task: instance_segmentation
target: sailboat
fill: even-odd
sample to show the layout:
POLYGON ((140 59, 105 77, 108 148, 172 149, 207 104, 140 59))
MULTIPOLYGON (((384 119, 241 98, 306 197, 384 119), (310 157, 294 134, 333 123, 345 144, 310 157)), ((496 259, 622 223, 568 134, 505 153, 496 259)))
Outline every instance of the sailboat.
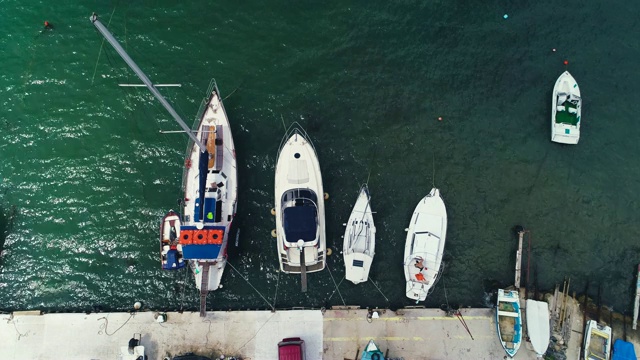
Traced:
POLYGON ((295 123, 286 133, 281 144, 276 162, 275 179, 275 208, 278 258, 280 265, 280 270, 286 273, 303 274, 303 291, 306 291, 304 274, 324 270, 326 263, 326 241, 323 186, 319 162, 315 149, 304 130, 295 123))
POLYGON ((609 360, 611 355, 611 349, 612 331, 609 326, 599 324, 594 320, 588 320, 585 327, 584 344, 583 350, 584 356, 584 360, 609 360))
POLYGON ((536 353, 538 358, 542 358, 547 351, 550 339, 550 320, 548 302, 538 301, 530 299, 526 299, 526 314, 528 335, 533 348, 536 353))
POLYGON ((580 131, 582 102, 580 90, 576 81, 568 71, 564 71, 558 78, 554 86, 552 98, 551 141, 566 144, 577 144, 580 137, 580 131))
POLYGON ((106 28, 94 13, 90 19, 94 25, 148 88, 157 99, 174 118, 190 138, 185 158, 182 187, 184 194, 182 201, 182 217, 179 233, 179 241, 184 259, 188 260, 195 275, 196 285, 200 292, 200 316, 206 316, 206 297, 209 291, 218 289, 226 263, 226 252, 230 228, 236 213, 237 195, 237 175, 235 150, 231 130, 218 87, 213 79, 195 121, 193 129, 188 127, 167 101, 106 28))
POLYGON ((373 216, 370 204, 370 197, 367 185, 365 184, 361 188, 357 199, 346 226, 344 237, 343 250, 343 254, 346 270, 345 278, 355 284, 367 281, 375 252, 375 236, 376 230, 373 219, 373 216))
POLYGON ((522 336, 522 319, 519 301, 519 291, 499 289, 498 294, 496 312, 497 333, 503 347, 510 358, 515 356, 521 344, 522 336))
POLYGON ((404 271, 406 283, 405 295, 409 298, 418 301, 424 301, 442 274, 442 258, 446 239, 447 223, 447 216, 445 204, 438 189, 434 187, 417 205, 412 216, 407 232, 404 255, 404 271))

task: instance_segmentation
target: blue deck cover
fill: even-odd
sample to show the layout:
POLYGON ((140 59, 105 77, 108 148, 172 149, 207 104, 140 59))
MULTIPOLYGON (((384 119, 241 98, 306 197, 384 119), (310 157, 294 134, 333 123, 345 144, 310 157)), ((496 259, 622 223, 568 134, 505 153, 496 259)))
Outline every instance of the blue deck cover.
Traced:
POLYGON ((204 199, 204 221, 207 222, 214 222, 216 211, 216 198, 212 198, 206 197, 204 199))
POLYGON ((206 245, 185 245, 182 247, 184 259, 217 259, 219 254, 222 247, 221 245, 208 244, 206 245))
POLYGON ((294 207, 289 207, 284 210, 284 226, 286 241, 291 242, 296 242, 301 239, 305 241, 313 241, 316 237, 317 223, 316 208, 312 206, 292 206, 294 207))
POLYGON ((166 255, 167 259, 167 264, 163 264, 163 269, 168 270, 176 270, 184 267, 186 264, 184 261, 180 264, 178 257, 178 251, 176 250, 169 250, 166 255))
POLYGON ((632 343, 619 339, 615 341, 613 349, 613 356, 612 360, 637 360, 634 347, 632 343))

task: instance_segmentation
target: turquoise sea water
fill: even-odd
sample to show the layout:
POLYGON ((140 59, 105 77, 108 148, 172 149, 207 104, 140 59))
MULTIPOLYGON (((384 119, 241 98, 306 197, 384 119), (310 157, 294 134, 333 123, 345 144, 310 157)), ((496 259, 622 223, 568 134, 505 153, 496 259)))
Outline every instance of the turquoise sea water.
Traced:
POLYGON ((211 78, 216 77, 233 128, 239 167, 239 247, 232 245, 223 288, 209 295, 209 309, 347 305, 400 307, 414 304, 404 296, 402 265, 405 233, 413 208, 435 183, 441 190, 449 213, 445 275, 425 304, 436 308, 447 301, 468 306, 486 306, 486 291, 513 283, 516 243, 511 227, 522 224, 532 231, 531 268, 541 289, 551 289, 567 276, 579 294, 589 280, 591 296, 601 285, 603 302, 622 312, 632 303, 636 264, 640 262, 639 128, 637 122, 640 76, 639 3, 629 2, 556 2, 545 0, 525 5, 514 2, 413 1, 321 2, 259 1, 178 3, 164 0, 132 2, 28 1, 0 0, 0 151, 1 207, 0 308, 5 310, 41 308, 50 310, 127 309, 137 300, 152 308, 195 309, 200 299, 190 274, 160 271, 157 238, 159 221, 165 212, 177 206, 186 136, 158 132, 179 128, 145 88, 121 88, 116 84, 140 82, 112 50, 88 21, 94 10, 152 80, 158 83, 180 83, 183 87, 160 90, 190 124, 211 78), (275 242, 271 237, 275 158, 285 125, 296 121, 306 128, 319 154, 325 189, 331 196, 326 206, 328 244, 334 251, 324 272, 309 275, 309 292, 301 295, 299 277, 279 273, 275 242), (357 286, 345 281, 334 291, 344 276, 340 237, 361 183, 368 179, 378 232, 377 251, 371 274, 382 295, 371 281, 357 286), (577 147, 550 143, 551 90, 566 58, 584 98, 582 137, 577 147), (45 19, 54 24, 54 30, 41 32, 45 19))

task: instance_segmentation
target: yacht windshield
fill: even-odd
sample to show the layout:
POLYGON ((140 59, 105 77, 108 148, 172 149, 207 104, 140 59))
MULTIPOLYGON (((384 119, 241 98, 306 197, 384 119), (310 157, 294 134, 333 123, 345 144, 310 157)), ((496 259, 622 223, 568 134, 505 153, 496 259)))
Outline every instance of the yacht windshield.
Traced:
POLYGON ((299 240, 308 241, 314 241, 316 238, 318 224, 317 213, 317 197, 315 193, 308 189, 294 189, 283 194, 282 201, 284 226, 286 241, 295 243, 299 240))

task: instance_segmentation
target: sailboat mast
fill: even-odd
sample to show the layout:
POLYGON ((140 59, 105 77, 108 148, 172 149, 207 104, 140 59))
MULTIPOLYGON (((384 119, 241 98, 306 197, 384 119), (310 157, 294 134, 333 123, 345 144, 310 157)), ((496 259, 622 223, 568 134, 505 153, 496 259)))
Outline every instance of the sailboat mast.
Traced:
POLYGON ((187 134, 199 147, 202 153, 206 150, 205 145, 195 136, 191 130, 166 100, 159 92, 149 79, 128 55, 118 42, 102 23, 98 19, 97 14, 93 13, 90 19, 94 25, 118 53, 127 64, 136 74, 148 88, 151 92, 165 108, 174 118, 187 134))

